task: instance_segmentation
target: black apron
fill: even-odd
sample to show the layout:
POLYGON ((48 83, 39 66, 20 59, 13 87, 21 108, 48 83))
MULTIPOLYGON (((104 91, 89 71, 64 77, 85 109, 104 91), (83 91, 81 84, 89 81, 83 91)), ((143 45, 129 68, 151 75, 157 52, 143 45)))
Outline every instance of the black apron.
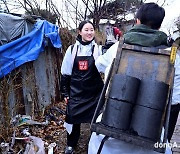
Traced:
POLYGON ((86 123, 91 122, 93 116, 100 96, 103 86, 104 85, 101 77, 95 65, 95 61, 93 56, 94 48, 93 46, 91 56, 77 56, 77 51, 74 61, 71 78, 70 89, 70 97, 68 101, 66 112, 66 122, 70 124, 75 124, 86 123))

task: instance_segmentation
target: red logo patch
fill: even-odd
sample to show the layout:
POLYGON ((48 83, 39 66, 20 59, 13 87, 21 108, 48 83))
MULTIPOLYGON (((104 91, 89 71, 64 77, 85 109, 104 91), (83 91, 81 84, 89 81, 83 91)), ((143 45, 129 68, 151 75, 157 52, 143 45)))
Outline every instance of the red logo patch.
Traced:
POLYGON ((79 70, 88 70, 88 61, 86 60, 84 61, 80 61, 78 62, 79 70))

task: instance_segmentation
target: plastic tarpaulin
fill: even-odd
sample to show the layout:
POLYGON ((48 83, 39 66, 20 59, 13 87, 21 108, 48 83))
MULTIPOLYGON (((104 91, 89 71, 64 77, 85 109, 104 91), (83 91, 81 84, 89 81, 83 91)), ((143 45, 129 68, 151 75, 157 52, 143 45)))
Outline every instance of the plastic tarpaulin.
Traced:
POLYGON ((34 25, 33 23, 29 22, 29 20, 25 19, 25 18, 9 14, 4 13, 0 13, 0 45, 3 45, 13 41, 29 33, 32 29, 34 25))
POLYGON ((18 39, 7 44, 0 46, 0 78, 1 78, 6 75, 14 69, 23 64, 37 59, 40 53, 40 52, 44 51, 44 47, 45 47, 47 42, 47 38, 48 38, 53 46, 53 47, 57 48, 61 48, 61 44, 60 37, 58 32, 58 28, 56 25, 52 24, 45 20, 38 20, 34 26, 33 30, 29 33, 18 39))

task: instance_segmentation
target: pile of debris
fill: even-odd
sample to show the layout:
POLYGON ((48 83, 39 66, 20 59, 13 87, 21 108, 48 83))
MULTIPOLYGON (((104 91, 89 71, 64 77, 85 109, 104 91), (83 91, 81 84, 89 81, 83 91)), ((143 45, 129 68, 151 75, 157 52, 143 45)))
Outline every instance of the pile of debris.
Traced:
POLYGON ((0 153, 5 154, 30 154, 28 153, 35 154, 42 154, 49 153, 47 154, 59 153, 63 153, 64 145, 65 145, 64 141, 65 137, 63 136, 67 133, 65 133, 65 128, 63 127, 63 123, 65 116, 65 109, 56 106, 52 106, 47 108, 43 117, 37 117, 33 119, 32 118, 31 116, 25 115, 17 115, 11 119, 12 133, 9 134, 11 139, 9 142, 1 140, 0 147, 0 153))

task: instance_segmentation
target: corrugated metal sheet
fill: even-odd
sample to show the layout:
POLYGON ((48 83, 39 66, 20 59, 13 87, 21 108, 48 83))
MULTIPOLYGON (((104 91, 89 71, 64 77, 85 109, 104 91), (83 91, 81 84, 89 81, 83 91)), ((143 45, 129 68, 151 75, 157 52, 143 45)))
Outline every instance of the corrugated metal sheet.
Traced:
POLYGON ((0 80, 0 107, 1 121, 5 120, 4 118, 6 113, 4 112, 8 112, 10 116, 14 116, 17 114, 26 114, 33 115, 33 112, 43 111, 44 107, 50 104, 60 100, 60 70, 62 58, 59 50, 52 47, 47 47, 44 52, 41 53, 37 60, 30 62, 26 63, 13 71, 5 77, 0 80))

